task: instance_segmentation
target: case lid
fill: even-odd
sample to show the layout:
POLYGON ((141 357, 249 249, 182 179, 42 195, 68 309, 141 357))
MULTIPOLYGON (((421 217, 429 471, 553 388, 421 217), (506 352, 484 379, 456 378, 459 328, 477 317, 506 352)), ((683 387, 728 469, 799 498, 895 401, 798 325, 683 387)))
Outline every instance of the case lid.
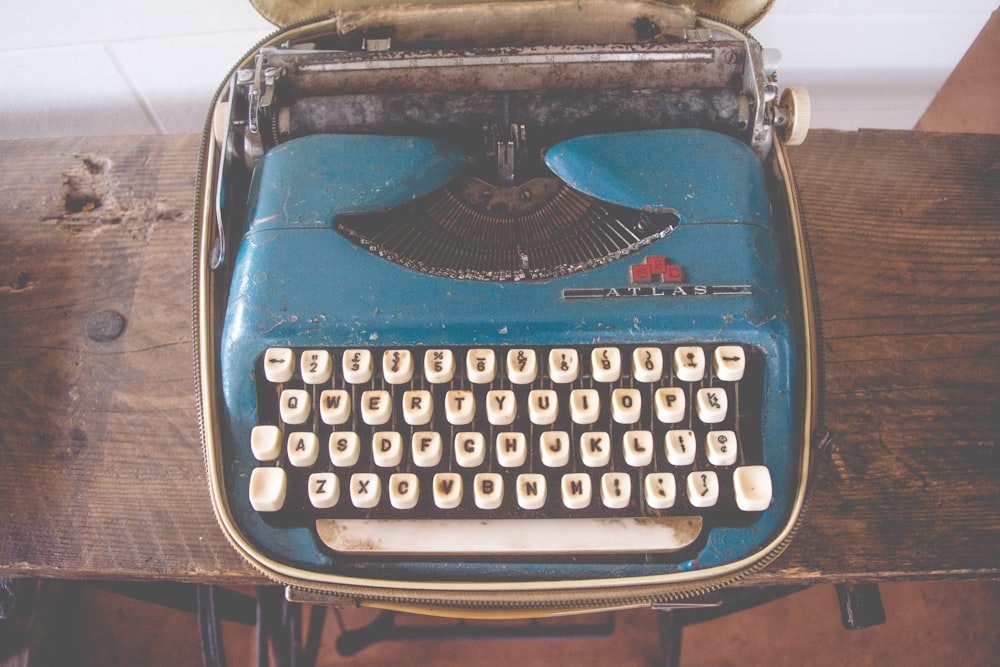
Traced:
MULTIPOLYGON (((275 25, 283 28, 296 24, 338 14, 356 17, 363 23, 370 22, 359 17, 374 13, 389 21, 394 8, 405 12, 438 10, 457 5, 478 6, 491 13, 503 5, 537 6, 538 11, 546 11, 543 6, 547 4, 563 4, 540 0, 513 1, 509 0, 425 0, 421 3, 407 3, 403 0, 250 0, 252 5, 262 16, 275 25)), ((623 9, 630 5, 668 6, 728 22, 743 28, 748 28, 758 22, 767 12, 775 0, 641 0, 637 2, 606 0, 610 4, 621 5, 623 9)), ((457 25, 454 37, 461 39, 461 27, 457 25)), ((586 3, 576 2, 575 6, 579 8, 586 3)))

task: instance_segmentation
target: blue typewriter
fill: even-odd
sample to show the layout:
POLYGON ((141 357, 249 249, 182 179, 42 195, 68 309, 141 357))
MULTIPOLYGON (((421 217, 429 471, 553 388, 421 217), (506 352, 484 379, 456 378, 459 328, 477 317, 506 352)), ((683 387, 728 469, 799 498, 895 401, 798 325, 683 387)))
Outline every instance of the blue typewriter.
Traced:
POLYGON ((785 147, 805 138, 809 99, 801 89, 777 90, 776 57, 744 32, 757 15, 712 18, 669 3, 545 0, 339 10, 282 30, 255 48, 221 86, 206 133, 201 165, 195 258, 195 324, 201 425, 212 496, 219 523, 239 553, 297 597, 433 612, 522 614, 646 605, 696 594, 746 576, 778 555, 793 534, 804 502, 815 391, 810 299, 803 238, 785 147))

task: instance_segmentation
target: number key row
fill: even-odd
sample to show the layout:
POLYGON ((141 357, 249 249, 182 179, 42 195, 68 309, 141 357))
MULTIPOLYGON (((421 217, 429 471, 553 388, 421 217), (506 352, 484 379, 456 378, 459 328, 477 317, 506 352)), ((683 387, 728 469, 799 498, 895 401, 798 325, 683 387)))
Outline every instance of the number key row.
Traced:
MULTIPOLYGON (((529 384, 537 380, 544 369, 553 383, 564 384, 576 382, 584 371, 580 353, 576 348, 552 348, 542 361, 534 348, 511 348, 502 357, 502 364, 498 363, 498 353, 491 348, 472 348, 465 353, 465 367, 468 380, 478 385, 495 382, 501 369, 513 384, 529 384)), ((627 362, 632 375, 638 382, 659 382, 671 370, 679 381, 699 383, 706 375, 706 355, 702 346, 681 346, 675 348, 670 360, 670 368, 666 368, 663 350, 658 347, 636 347, 627 362)), ((590 375, 597 382, 617 382, 622 376, 625 361, 620 348, 610 347, 594 347, 588 356, 590 375)), ((423 378, 434 385, 452 382, 458 371, 458 360, 451 349, 427 349, 422 357, 423 378)), ((381 362, 382 376, 387 383, 397 385, 413 381, 417 362, 411 349, 384 349, 381 362)), ((335 364, 331 352, 324 350, 304 350, 297 363, 304 383, 313 385, 326 383, 333 377, 335 364)), ((341 373, 348 384, 363 384, 372 380, 375 368, 374 353, 369 349, 346 349, 341 360, 341 373)), ((745 368, 745 354, 740 346, 717 346, 712 355, 713 370, 721 381, 736 381, 742 379, 745 368)), ((268 348, 264 356, 265 379, 273 383, 289 382, 295 375, 296 353, 291 348, 268 348)))

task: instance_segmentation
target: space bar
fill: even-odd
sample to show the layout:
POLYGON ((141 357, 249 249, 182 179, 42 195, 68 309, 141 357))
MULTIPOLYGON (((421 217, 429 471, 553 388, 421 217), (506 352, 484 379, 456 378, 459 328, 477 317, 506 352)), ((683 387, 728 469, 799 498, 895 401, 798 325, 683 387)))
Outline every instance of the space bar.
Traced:
POLYGON ((438 520, 409 520, 317 519, 316 526, 318 536, 330 548, 345 554, 417 555, 422 554, 457 555, 546 554, 575 554, 648 553, 677 551, 691 544, 701 534, 702 517, 688 517, 634 518, 527 519, 476 520, 472 519, 438 520))

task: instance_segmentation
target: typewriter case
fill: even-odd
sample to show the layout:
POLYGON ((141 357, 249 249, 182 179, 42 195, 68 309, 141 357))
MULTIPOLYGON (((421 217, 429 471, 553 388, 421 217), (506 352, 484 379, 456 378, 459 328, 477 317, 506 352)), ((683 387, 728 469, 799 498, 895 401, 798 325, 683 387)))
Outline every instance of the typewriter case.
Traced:
MULTIPOLYGON (((806 502, 817 395, 814 328, 806 246, 785 146, 802 142, 809 119, 805 91, 777 89, 774 56, 745 32, 770 8, 771 0, 686 2, 591 0, 439 1, 421 5, 357 0, 251 1, 279 29, 249 51, 220 86, 210 110, 201 148, 195 212, 193 311, 199 419, 211 496, 218 522, 235 549, 263 575, 286 586, 289 599, 462 616, 533 616, 652 605, 690 598, 746 578, 776 558, 791 540, 806 502), (417 350, 448 347, 560 346, 568 322, 573 331, 564 345, 588 350, 621 334, 629 347, 658 343, 622 326, 623 302, 647 300, 596 298, 596 292, 628 284, 657 262, 679 265, 681 288, 700 286, 691 247, 670 245, 687 221, 679 200, 704 198, 706 211, 767 209, 768 234, 737 238, 772 278, 736 280, 758 295, 722 306, 721 322, 748 321, 764 340, 788 336, 783 348, 762 344, 763 366, 776 348, 789 384, 777 387, 762 370, 764 391, 780 394, 790 407, 783 424, 762 422, 761 431, 786 431, 779 455, 761 445, 775 487, 774 500, 750 525, 705 527, 693 546, 674 553, 585 554, 341 554, 321 541, 312 527, 272 521, 249 508, 245 493, 254 458, 232 412, 233 376, 231 356, 244 330, 230 325, 231 309, 256 282, 265 291, 275 272, 240 269, 243 238, 261 220, 283 215, 287 207, 320 210, 318 226, 354 249, 344 257, 323 257, 324 247, 301 243, 286 256, 317 263, 319 305, 310 311, 297 296, 279 296, 266 346, 350 348, 407 346, 417 350), (428 198, 458 178, 464 185, 450 189, 479 214, 477 225, 508 225, 534 211, 524 192, 543 193, 541 241, 512 246, 504 257, 465 250, 478 236, 457 232, 440 252, 425 250, 428 198), (645 200, 629 182, 608 187, 578 162, 579 155, 600 155, 610 168, 641 181, 650 131, 677 130, 664 145, 683 154, 661 159, 656 175, 675 170, 701 179, 645 200), (302 155, 303 203, 261 192, 260 172, 290 164, 302 155), (727 190, 726 166, 698 159, 716 146, 739 161, 759 161, 760 182, 727 190), (612 218, 565 213, 579 195, 605 203, 612 218), (358 298, 344 307, 326 292, 342 281, 358 298), (323 170, 351 176, 330 188, 310 179, 323 170), (488 187, 493 206, 478 205, 471 188, 488 187), (636 239, 608 229, 625 219, 636 239), (385 285, 369 269, 391 265, 385 285), (369 166, 370 145, 379 150, 380 168, 369 166), (563 321, 549 313, 575 308, 563 321), (514 305, 528 311, 506 321, 514 305), (344 152, 329 165, 325 151, 344 152), (415 324, 418 311, 426 311, 427 324, 415 324)), ((725 261, 727 236, 705 243, 706 263, 725 261)), ((703 321, 700 305, 672 316, 703 321)), ((698 298, 657 300, 667 311, 698 298)), ((680 326, 676 344, 700 337, 680 326)), ((720 323, 715 344, 735 340, 720 323)))

